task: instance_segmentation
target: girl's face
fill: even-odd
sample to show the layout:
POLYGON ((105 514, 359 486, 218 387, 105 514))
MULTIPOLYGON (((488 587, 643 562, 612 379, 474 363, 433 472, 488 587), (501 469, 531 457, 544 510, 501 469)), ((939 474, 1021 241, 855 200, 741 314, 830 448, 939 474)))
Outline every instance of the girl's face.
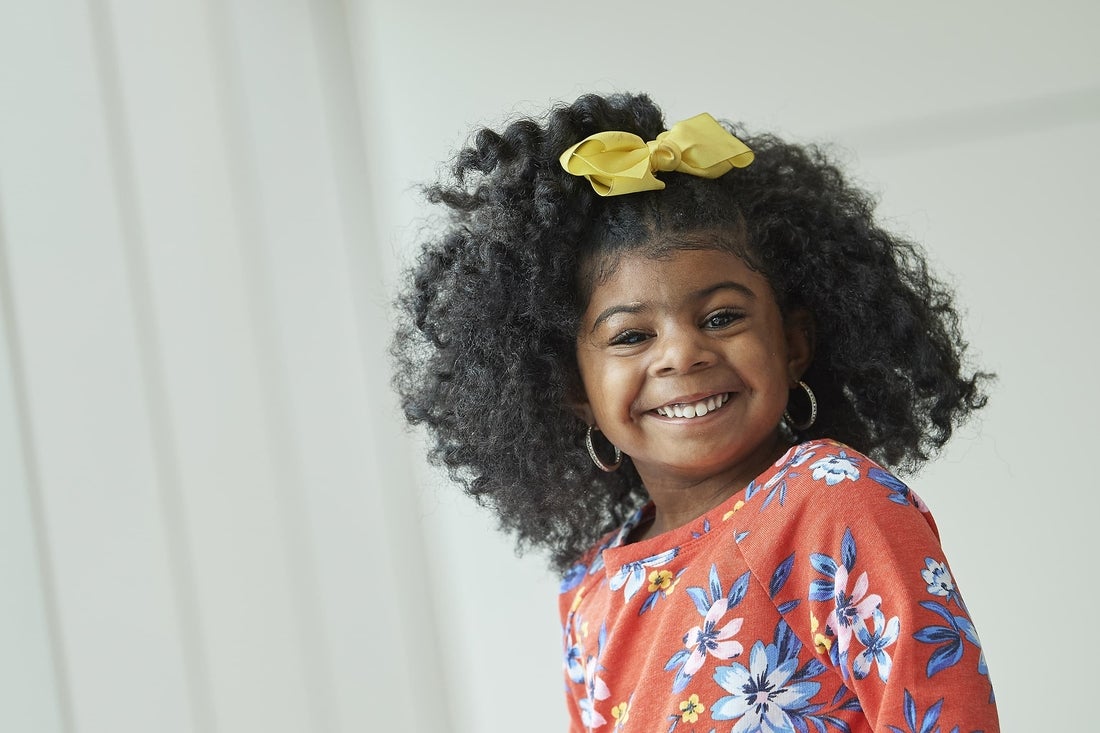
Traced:
POLYGON ((747 469, 749 479, 761 469, 761 459, 774 460, 780 421, 790 390, 811 360, 808 315, 796 313, 785 323, 768 281, 736 256, 722 250, 678 250, 659 260, 640 255, 622 255, 613 273, 594 287, 577 338, 577 355, 585 397, 577 406, 583 416, 632 459, 643 480, 700 481, 720 476, 737 477, 747 469))

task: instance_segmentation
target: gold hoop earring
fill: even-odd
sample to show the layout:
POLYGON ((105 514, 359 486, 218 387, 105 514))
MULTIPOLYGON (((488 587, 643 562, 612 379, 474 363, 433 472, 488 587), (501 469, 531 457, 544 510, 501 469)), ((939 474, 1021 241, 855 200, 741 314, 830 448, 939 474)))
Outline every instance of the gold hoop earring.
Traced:
POLYGON ((803 423, 795 423, 787 410, 784 410, 783 416, 787 423, 793 430, 800 431, 804 431, 810 428, 816 420, 818 409, 817 401, 815 395, 809 386, 805 382, 800 380, 797 384, 805 391, 810 403, 810 414, 808 419, 803 423))
POLYGON ((585 437, 585 442, 589 456, 594 464, 601 470, 608 473, 613 472, 620 467, 622 460, 622 453, 620 449, 612 444, 615 452, 614 464, 609 465, 602 462, 595 451, 592 438, 594 426, 589 425, 585 437))

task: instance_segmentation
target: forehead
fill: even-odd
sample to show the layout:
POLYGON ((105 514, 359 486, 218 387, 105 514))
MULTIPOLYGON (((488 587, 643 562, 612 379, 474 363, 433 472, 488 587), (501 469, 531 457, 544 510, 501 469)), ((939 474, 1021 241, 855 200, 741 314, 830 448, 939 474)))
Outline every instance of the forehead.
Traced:
POLYGON ((587 309, 589 313, 613 302, 624 303, 642 303, 656 301, 675 303, 720 283, 729 282, 746 287, 756 297, 774 300, 774 296, 765 277, 751 267, 740 257, 727 251, 718 249, 678 249, 655 256, 639 252, 622 253, 611 262, 605 262, 593 284, 587 309))

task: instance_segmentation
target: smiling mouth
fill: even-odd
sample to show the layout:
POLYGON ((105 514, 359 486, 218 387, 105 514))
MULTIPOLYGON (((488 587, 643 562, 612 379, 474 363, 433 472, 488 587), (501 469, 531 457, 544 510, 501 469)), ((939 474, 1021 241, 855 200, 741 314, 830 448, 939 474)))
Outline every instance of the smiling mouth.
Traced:
POLYGON ((731 393, 722 393, 694 403, 675 403, 656 408, 655 412, 665 417, 686 418, 690 419, 704 416, 709 413, 719 409, 729 401, 731 393))

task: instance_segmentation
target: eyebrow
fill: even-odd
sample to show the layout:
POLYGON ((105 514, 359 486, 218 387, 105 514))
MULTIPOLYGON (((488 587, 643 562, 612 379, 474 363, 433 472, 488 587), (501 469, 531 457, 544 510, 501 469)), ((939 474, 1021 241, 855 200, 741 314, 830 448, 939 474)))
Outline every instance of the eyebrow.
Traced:
POLYGON ((720 290, 729 289, 739 292, 752 300, 756 299, 756 293, 746 285, 733 281, 724 281, 695 292, 694 296, 698 299, 704 298, 720 290))
POLYGON ((606 309, 599 314, 594 321, 592 328, 593 333, 601 324, 612 316, 620 313, 635 314, 648 310, 649 306, 643 303, 635 303, 627 305, 620 305, 612 306, 606 309))
MULTIPOLYGON (((705 298, 721 290, 733 290, 742 294, 752 300, 756 299, 756 293, 745 285, 734 281, 723 281, 694 292, 691 297, 696 300, 705 298)), ((629 314, 635 314, 643 312, 649 309, 649 304, 640 302, 628 304, 611 306, 603 311, 595 318, 592 328, 592 333, 605 321, 614 315, 622 313, 629 314)))

